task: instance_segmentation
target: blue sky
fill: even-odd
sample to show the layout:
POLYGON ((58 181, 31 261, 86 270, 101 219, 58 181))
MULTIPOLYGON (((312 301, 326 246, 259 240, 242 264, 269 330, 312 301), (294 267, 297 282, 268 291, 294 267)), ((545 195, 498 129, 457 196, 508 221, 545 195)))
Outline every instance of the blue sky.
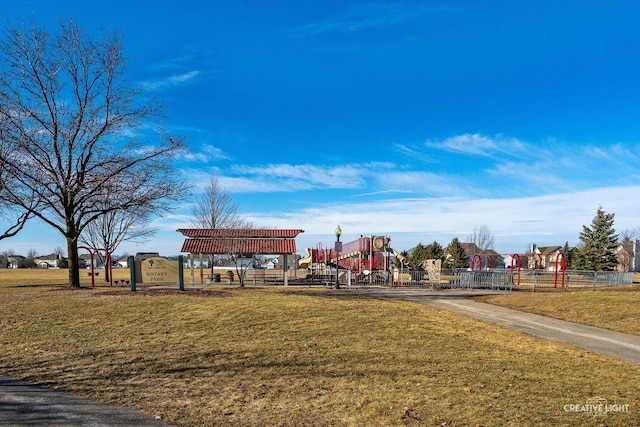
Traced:
MULTIPOLYGON (((618 231, 640 227, 640 16, 640 1, 287 1, 283 0, 235 1, 52 1, 0 0, 1 27, 20 18, 53 27, 59 19, 76 19, 85 30, 119 30, 130 62, 130 80, 167 104, 165 128, 186 138, 190 152, 177 162, 197 194, 212 176, 231 193, 241 213, 260 226, 306 230, 296 239, 299 251, 318 245, 331 246, 338 223, 343 231, 343 241, 370 234, 388 234, 397 251, 437 241, 445 247, 455 236, 465 242, 475 227, 488 226, 495 236, 495 249, 501 253, 523 252, 531 245, 577 244, 582 225, 590 224, 599 206, 615 214, 618 231)), ((183 238, 175 229, 187 226, 192 214, 188 204, 155 222, 161 231, 145 244, 124 243, 117 252, 158 251, 167 256, 179 253, 183 238)), ((18 236, 0 242, 0 250, 50 252, 66 243, 52 230, 34 222, 18 236)))

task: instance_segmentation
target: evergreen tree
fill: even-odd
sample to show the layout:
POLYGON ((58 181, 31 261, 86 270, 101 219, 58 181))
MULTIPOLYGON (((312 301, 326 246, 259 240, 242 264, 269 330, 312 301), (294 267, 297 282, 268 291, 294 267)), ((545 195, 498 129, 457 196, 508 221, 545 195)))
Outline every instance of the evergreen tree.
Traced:
POLYGON ((438 259, 444 261, 444 250, 440 244, 436 241, 426 246, 419 242, 411 251, 409 258, 410 262, 417 266, 421 263, 426 260, 433 259, 437 260, 438 259))
POLYGON ((440 244, 436 241, 435 241, 429 245, 425 248, 426 250, 426 254, 427 258, 424 259, 432 259, 436 260, 440 259, 440 260, 444 261, 444 250, 440 244))
POLYGON ((418 243, 411 251, 409 258, 410 262, 417 266, 424 260, 428 259, 427 254, 427 248, 422 243, 418 243))
POLYGON ((469 263, 466 259, 466 255, 465 251, 460 242, 456 236, 451 242, 448 246, 446 250, 449 256, 445 261, 445 268, 465 268, 469 267, 469 263))
POLYGON ((572 263, 574 268, 580 270, 588 270, 599 271, 614 270, 617 263, 615 251, 618 245, 617 242, 618 237, 613 226, 615 213, 608 214, 600 207, 599 207, 590 227, 583 225, 583 229, 579 237, 584 246, 577 250, 572 263))
POLYGON ((570 249, 568 242, 565 242, 565 244, 562 250, 562 253, 566 261, 566 267, 569 268, 571 267, 572 263, 573 254, 571 250, 570 249))

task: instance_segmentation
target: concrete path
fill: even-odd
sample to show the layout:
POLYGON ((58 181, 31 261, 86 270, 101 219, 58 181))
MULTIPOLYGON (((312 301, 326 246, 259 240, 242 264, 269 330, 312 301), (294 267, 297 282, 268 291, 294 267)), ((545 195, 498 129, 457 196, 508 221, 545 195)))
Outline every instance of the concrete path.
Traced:
POLYGON ((428 304, 439 308, 464 314, 474 318, 521 331, 536 336, 568 344, 634 363, 640 364, 640 336, 622 333, 566 321, 559 320, 484 303, 473 301, 468 297, 489 294, 504 293, 499 291, 484 291, 442 290, 434 291, 418 289, 364 289, 347 291, 353 295, 381 298, 396 298, 428 304))
POLYGON ((41 386, 0 375, 0 426, 70 426, 113 427, 128 427, 132 426, 151 427, 167 426, 168 425, 144 413, 121 407, 99 404, 83 398, 41 386))

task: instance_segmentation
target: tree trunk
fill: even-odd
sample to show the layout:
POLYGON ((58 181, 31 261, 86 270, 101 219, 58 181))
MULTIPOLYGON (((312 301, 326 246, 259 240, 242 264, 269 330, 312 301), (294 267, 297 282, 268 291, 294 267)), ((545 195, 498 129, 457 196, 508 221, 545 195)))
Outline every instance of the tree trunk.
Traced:
POLYGON ((80 288, 80 281, 79 268, 80 268, 78 252, 78 246, 77 239, 67 237, 68 268, 69 274, 69 283, 70 287, 75 288, 80 288))

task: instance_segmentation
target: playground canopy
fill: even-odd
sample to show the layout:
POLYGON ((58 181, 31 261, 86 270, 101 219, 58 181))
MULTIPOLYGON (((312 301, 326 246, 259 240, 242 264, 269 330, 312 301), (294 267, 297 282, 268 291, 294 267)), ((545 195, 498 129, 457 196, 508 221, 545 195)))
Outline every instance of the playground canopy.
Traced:
POLYGON ((234 253, 246 255, 269 254, 283 255, 296 253, 295 237, 305 231, 300 229, 178 229, 186 238, 183 244, 181 252, 186 253, 197 253, 219 255, 234 253))

